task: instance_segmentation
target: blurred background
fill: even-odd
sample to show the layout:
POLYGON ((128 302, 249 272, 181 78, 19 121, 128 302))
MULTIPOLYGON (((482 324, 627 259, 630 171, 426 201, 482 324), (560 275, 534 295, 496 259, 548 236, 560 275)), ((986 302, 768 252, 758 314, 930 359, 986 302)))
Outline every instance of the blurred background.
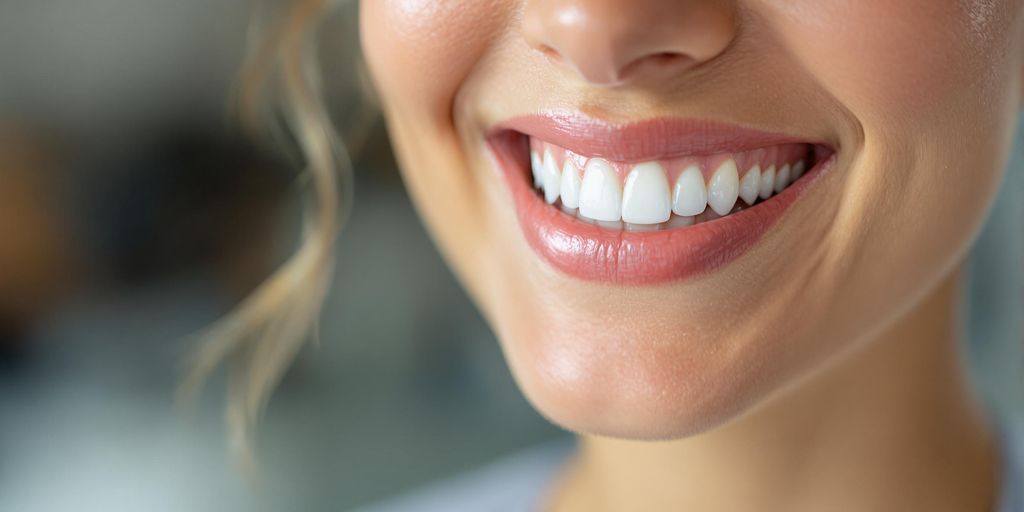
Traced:
MULTIPOLYGON (((378 500, 475 467, 528 446, 566 436, 539 417, 516 390, 494 338, 432 246, 402 189, 380 120, 367 126, 371 133, 356 162, 357 202, 338 246, 335 281, 322 316, 320 344, 305 348, 273 397, 256 434, 262 470, 259 488, 248 487, 232 466, 222 425, 223 379, 212 381, 194 418, 175 408, 174 391, 195 340, 188 338, 226 312, 289 255, 300 227, 298 170, 227 130, 229 96, 244 56, 252 2, 241 0, 45 0, 4 0, 0 10, 0 511, 218 511, 343 510, 378 500)), ((343 125, 352 115, 354 16, 348 8, 326 21, 321 57, 332 113, 343 125)))

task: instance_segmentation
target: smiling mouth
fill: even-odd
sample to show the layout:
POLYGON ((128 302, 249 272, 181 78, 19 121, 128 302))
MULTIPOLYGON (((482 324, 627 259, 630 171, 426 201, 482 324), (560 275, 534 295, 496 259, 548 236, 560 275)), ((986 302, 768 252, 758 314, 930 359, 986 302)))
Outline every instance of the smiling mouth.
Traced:
POLYGON ((651 230, 679 228, 706 222, 738 212, 767 200, 800 178, 820 160, 827 150, 810 144, 782 144, 746 151, 703 156, 687 155, 632 163, 582 155, 530 136, 530 163, 534 189, 548 203, 559 207, 568 214, 608 229, 651 230))
POLYGON ((726 265, 750 249, 783 215, 809 185, 835 162, 835 151, 821 142, 705 121, 660 119, 618 126, 578 116, 543 115, 513 119, 496 127, 488 136, 489 148, 511 191, 522 230, 530 247, 554 268, 579 279, 631 285, 659 284, 705 274, 726 265))

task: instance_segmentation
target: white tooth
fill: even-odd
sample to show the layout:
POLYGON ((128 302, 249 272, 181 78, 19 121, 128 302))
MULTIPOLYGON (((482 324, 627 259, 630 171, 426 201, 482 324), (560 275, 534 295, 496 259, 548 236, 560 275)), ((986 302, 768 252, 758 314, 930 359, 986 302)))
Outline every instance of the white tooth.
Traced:
POLYGON ((690 165, 678 177, 673 190, 673 212, 680 216, 696 216, 703 212, 707 205, 707 192, 703 176, 700 169, 697 165, 690 165))
POLYGON ((583 216, 598 221, 619 221, 621 217, 622 194, 619 180, 614 170, 609 163, 602 159, 594 158, 587 163, 581 185, 579 197, 579 213, 583 216))
POLYGON ((533 183, 535 188, 539 188, 542 183, 542 162, 540 157, 536 151, 531 151, 531 167, 533 178, 533 183))
POLYGON ((789 183, 791 168, 789 164, 785 164, 779 171, 775 178, 774 187, 775 193, 779 193, 787 187, 789 183))
POLYGON ((624 186, 622 205, 622 220, 627 223, 642 224, 659 224, 669 220, 672 210, 667 180, 665 172, 661 165, 656 162, 646 162, 635 166, 628 175, 624 186))
POLYGON ((794 164, 791 171, 791 182, 796 180, 804 174, 805 170, 805 164, 803 160, 801 160, 794 164))
POLYGON ((774 183, 776 172, 775 166, 771 165, 762 174, 760 181, 760 190, 759 195, 761 199, 768 199, 774 193, 774 183))
POLYGON ((563 167, 560 188, 561 201, 564 206, 571 209, 578 208, 581 183, 581 179, 578 171, 575 165, 567 158, 563 167))
POLYGON ((756 163, 744 176, 740 182, 739 189, 739 195, 748 205, 752 205, 757 200, 760 188, 761 169, 756 163))
POLYGON ((727 215, 733 208, 738 198, 739 188, 739 183, 738 172, 734 159, 729 159, 720 165, 713 175, 707 186, 708 192, 708 204, 718 215, 723 216, 727 215))
POLYGON ((546 151, 544 157, 542 175, 542 182, 545 193, 545 199, 547 203, 552 204, 558 199, 560 190, 561 174, 550 151, 546 151))

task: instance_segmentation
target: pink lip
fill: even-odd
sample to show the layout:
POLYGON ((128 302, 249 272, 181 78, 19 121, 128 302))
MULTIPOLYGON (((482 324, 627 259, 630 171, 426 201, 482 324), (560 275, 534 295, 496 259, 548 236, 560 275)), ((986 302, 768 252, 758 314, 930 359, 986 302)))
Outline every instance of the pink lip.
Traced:
POLYGON ((776 134, 708 120, 665 118, 620 125, 612 124, 585 116, 556 112, 545 115, 517 117, 497 125, 492 133, 507 130, 513 130, 545 141, 579 154, 629 162, 687 155, 708 155, 727 152, 738 152, 781 144, 819 142, 782 134, 776 134))
POLYGON ((517 118, 497 126, 489 138, 490 147, 512 193, 521 228, 530 247, 553 267, 566 274, 583 280, 628 285, 650 285, 676 281, 708 273, 731 262, 749 250, 783 215, 813 181, 835 161, 834 152, 822 159, 800 179, 770 199, 725 217, 683 228, 644 232, 605 229, 575 218, 544 202, 530 186, 527 139, 523 135, 533 136, 579 153, 625 161, 636 161, 672 156, 735 152, 786 143, 812 143, 806 139, 774 134, 707 121, 662 119, 617 126, 581 117, 550 115, 517 118))

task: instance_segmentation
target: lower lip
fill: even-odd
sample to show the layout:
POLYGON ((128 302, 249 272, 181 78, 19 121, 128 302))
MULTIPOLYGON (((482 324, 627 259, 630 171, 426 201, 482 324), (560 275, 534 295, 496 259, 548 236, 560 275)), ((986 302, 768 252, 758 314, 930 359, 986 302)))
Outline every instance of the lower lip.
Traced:
POLYGON ((572 277, 587 281, 638 286, 662 284, 697 277, 724 267, 751 249, 801 196, 804 190, 834 162, 835 154, 830 155, 777 195, 754 206, 711 221, 680 228, 641 232, 605 229, 578 219, 545 202, 530 186, 528 163, 517 161, 515 144, 506 139, 495 139, 491 141, 491 153, 511 190, 521 228, 530 247, 554 268, 572 277))

